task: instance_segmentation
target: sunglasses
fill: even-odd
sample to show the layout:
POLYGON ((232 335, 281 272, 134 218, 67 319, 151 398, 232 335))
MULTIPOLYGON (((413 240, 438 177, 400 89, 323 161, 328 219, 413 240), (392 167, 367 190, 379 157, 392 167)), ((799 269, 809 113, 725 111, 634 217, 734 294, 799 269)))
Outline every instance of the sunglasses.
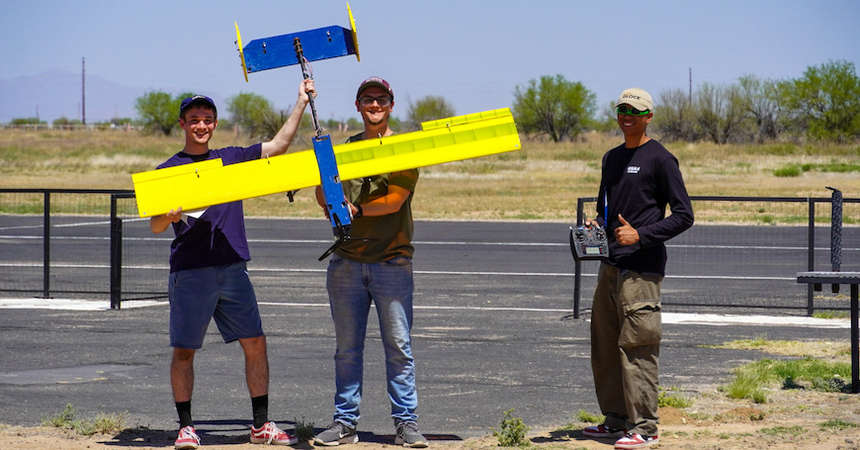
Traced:
POLYGON ((381 107, 387 107, 391 102, 391 98, 388 96, 381 96, 377 97, 371 96, 363 96, 359 98, 360 105, 365 106, 370 106, 375 102, 381 107))
POLYGON ((636 116, 643 116, 649 114, 651 110, 643 110, 641 111, 631 106, 627 106, 621 105, 616 108, 617 114, 636 116))

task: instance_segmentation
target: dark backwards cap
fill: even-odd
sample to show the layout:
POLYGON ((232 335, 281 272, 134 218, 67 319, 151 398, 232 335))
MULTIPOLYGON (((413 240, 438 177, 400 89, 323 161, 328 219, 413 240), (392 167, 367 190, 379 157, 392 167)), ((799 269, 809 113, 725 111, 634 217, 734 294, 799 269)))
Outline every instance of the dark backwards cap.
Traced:
POLYGON ((213 100, 207 96, 199 95, 196 95, 186 98, 181 102, 179 112, 179 117, 181 118, 186 110, 193 106, 200 105, 205 105, 209 107, 214 110, 217 118, 217 109, 213 100))
POLYGON ((356 95, 356 100, 358 100, 362 92, 366 89, 370 87, 377 87, 381 88, 387 92, 390 96, 393 102, 394 98, 394 93, 392 89, 387 81, 379 77, 373 76, 363 81, 359 86, 356 95))

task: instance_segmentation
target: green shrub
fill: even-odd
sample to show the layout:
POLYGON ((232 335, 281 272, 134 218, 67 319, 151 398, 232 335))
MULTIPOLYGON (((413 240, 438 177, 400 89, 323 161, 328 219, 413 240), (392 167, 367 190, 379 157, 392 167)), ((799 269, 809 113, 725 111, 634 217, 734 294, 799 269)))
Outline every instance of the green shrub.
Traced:
POLYGON ((75 417, 76 411, 71 403, 67 403, 63 411, 51 417, 44 418, 42 422, 43 426, 50 426, 58 428, 71 428, 71 424, 75 417))
MULTIPOLYGON (((121 431, 124 427, 125 418, 123 414, 107 414, 99 413, 95 418, 90 421, 80 421, 88 426, 87 427, 91 432, 85 435, 98 433, 103 434, 109 434, 121 431)), ((80 432, 80 434, 86 434, 80 432)))
POLYGON ((843 319, 845 318, 849 318, 850 316, 848 311, 823 310, 824 311, 817 311, 812 314, 814 318, 830 319, 839 318, 843 319))
POLYGON ((794 164, 789 164, 791 165, 784 166, 773 171, 774 176, 781 177, 795 177, 800 176, 802 172, 802 168, 798 165, 794 164))
POLYGON ((766 359, 745 365, 735 369, 735 378, 730 384, 722 388, 728 397, 739 399, 747 398, 752 400, 756 403, 767 403, 765 388, 769 385, 776 383, 780 384, 783 389, 793 389, 809 387, 814 390, 828 392, 848 392, 849 386, 846 380, 850 373, 850 365, 846 363, 831 363, 808 357, 803 359, 785 360, 777 361, 766 359))
POLYGON ((306 422, 304 417, 300 420, 294 418, 295 428, 295 434, 297 438, 300 442, 306 442, 314 438, 314 422, 306 422))
POLYGON ((776 220, 774 216, 772 215, 767 214, 767 215, 760 216, 759 219, 762 223, 769 224, 775 224, 776 220))
POLYGON ((507 447, 521 447, 529 445, 525 438, 529 428, 524 424, 521 418, 511 416, 515 409, 510 409, 504 412, 504 416, 500 424, 499 430, 493 430, 493 436, 497 438, 500 446, 507 447))
POLYGON ((789 164, 774 170, 773 174, 778 177, 795 177, 801 175, 801 173, 812 171, 841 173, 860 172, 860 164, 840 162, 833 162, 823 164, 815 163, 789 164))
POLYGON ((857 428, 859 424, 857 424, 839 419, 832 419, 825 422, 820 423, 819 425, 821 429, 826 429, 834 431, 840 431, 845 430, 851 428, 857 428))
POLYGON ((63 411, 54 416, 43 419, 42 424, 46 426, 51 426, 64 429, 71 430, 81 435, 88 436, 98 433, 106 434, 120 432, 123 428, 125 419, 122 414, 98 414, 93 420, 81 419, 76 419, 76 410, 70 402, 65 407, 63 411))
POLYGON ((792 426, 788 427, 784 426, 777 426, 770 428, 763 428, 759 430, 759 433, 774 436, 792 436, 802 434, 806 432, 804 428, 800 426, 792 426))
POLYGON ((847 163, 841 162, 834 162, 827 164, 819 164, 816 168, 821 171, 826 172, 835 172, 839 173, 856 172, 860 172, 860 164, 847 163))
POLYGON ((600 424, 605 420, 605 416, 598 414, 592 414, 582 409, 577 412, 577 419, 579 422, 600 424))
POLYGON ((791 360, 779 361, 773 364, 773 372, 779 381, 785 382, 786 379, 791 378, 797 380, 805 380, 811 383, 813 389, 826 392, 841 392, 846 391, 846 384, 845 380, 850 374, 850 366, 846 363, 831 363, 808 357, 797 360, 791 360))
POLYGON ((668 395, 665 391, 661 390, 658 395, 658 407, 673 407, 681 409, 691 406, 693 402, 689 399, 685 397, 668 395))
POLYGON ((767 403, 767 397, 764 391, 764 387, 772 378, 768 371, 767 365, 771 360, 763 360, 758 362, 749 364, 735 369, 735 379, 727 386, 723 389, 728 397, 738 399, 750 399, 757 403, 767 403))

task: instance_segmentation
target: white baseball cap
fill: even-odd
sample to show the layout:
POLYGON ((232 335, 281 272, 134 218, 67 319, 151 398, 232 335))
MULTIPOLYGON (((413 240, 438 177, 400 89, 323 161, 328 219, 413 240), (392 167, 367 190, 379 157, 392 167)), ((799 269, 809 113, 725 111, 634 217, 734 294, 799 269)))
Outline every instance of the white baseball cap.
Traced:
POLYGON ((652 98, 648 92, 639 88, 631 88, 623 90, 616 102, 615 106, 617 107, 623 104, 628 104, 639 110, 652 110, 654 105, 652 98))

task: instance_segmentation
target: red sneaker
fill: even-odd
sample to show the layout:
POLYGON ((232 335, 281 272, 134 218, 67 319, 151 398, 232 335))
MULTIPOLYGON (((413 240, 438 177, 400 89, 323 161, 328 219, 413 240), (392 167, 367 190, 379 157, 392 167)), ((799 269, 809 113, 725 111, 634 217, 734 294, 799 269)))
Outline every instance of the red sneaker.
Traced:
POLYGON ((174 445, 175 449, 197 449, 200 444, 200 439, 192 426, 185 426, 179 430, 178 436, 174 445))
POLYGON ((625 429, 618 429, 609 427, 604 424, 602 424, 595 426, 591 426, 585 427, 582 431, 583 435, 590 437, 599 438, 618 438, 622 437, 625 433, 625 429))
POLYGON ((259 429, 251 427, 250 440, 252 444, 291 445, 297 443, 297 438, 279 429, 274 422, 268 421, 259 429))
POLYGON ((659 439, 658 435, 648 436, 644 436, 638 433, 627 433, 625 436, 616 441, 615 446, 616 449, 633 449, 642 448, 657 444, 659 439))

